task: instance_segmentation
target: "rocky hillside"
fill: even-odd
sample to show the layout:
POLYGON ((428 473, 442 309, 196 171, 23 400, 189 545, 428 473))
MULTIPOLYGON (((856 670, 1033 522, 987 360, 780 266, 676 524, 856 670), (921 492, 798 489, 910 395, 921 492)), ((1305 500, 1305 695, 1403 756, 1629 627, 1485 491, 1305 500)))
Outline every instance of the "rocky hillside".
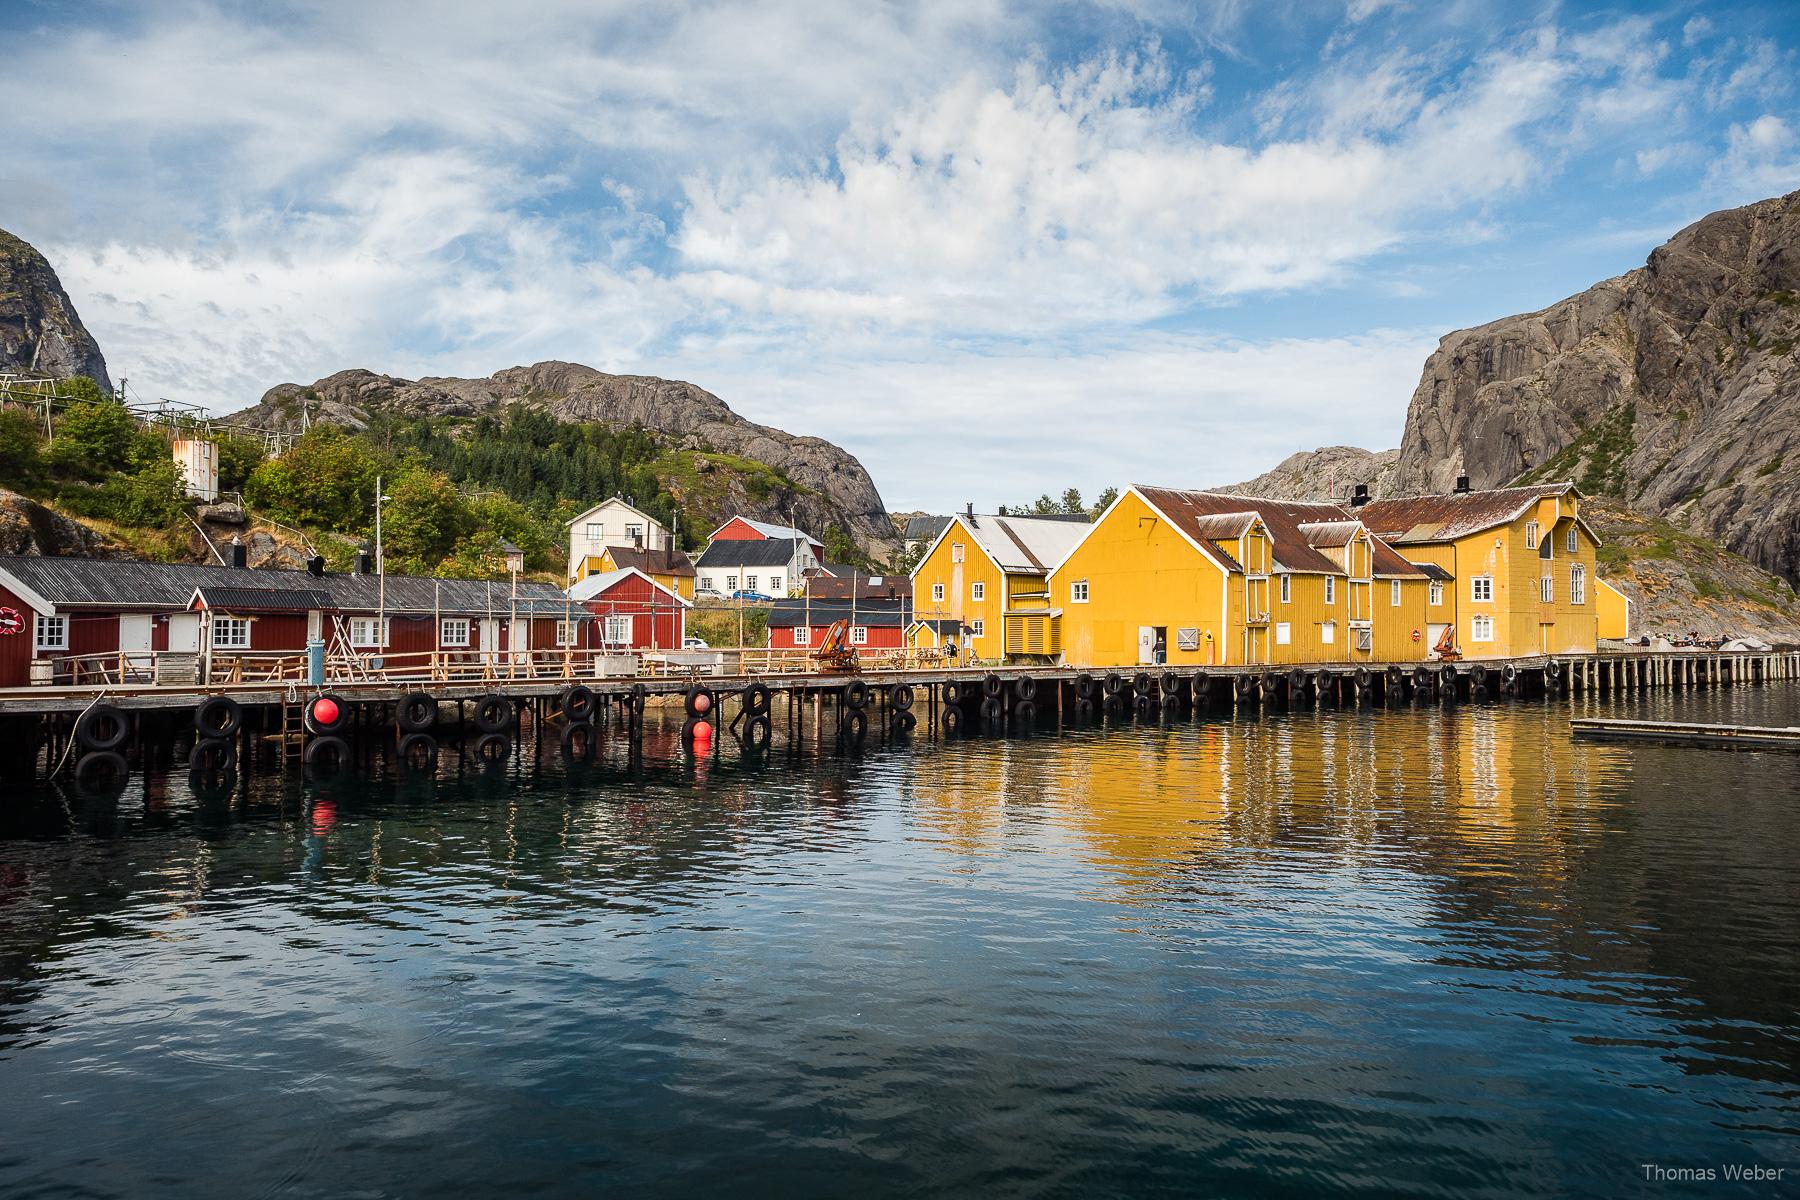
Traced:
POLYGON ((1333 446, 1293 454, 1269 471, 1241 483, 1221 486, 1217 490, 1281 500, 1344 500, 1351 494, 1357 484, 1368 484, 1372 495, 1379 497, 1394 494, 1393 479, 1400 452, 1396 450, 1376 452, 1349 446, 1333 446))
POLYGON ((0 229, 0 370, 34 370, 59 378, 87 375, 109 391, 112 386, 99 347, 82 323, 54 270, 36 248, 0 229))
POLYGON ((297 428, 305 417, 361 430, 383 408, 409 416, 469 418, 517 403, 538 407, 564 422, 595 422, 614 427, 637 425, 665 437, 673 448, 690 452, 664 482, 684 506, 722 518, 733 512, 786 523, 791 515, 812 530, 840 524, 866 549, 881 555, 891 547, 896 534, 869 474, 853 456, 822 438, 797 436, 745 420, 714 395, 690 383, 643 376, 610 375, 579 364, 552 361, 511 368, 482 379, 428 377, 412 381, 362 370, 346 370, 307 385, 283 384, 270 389, 254 407, 233 416, 257 425, 297 428), (772 468, 776 483, 753 469, 756 463, 772 468), (744 460, 749 471, 733 470, 733 460, 744 460))
POLYGON ((1800 580, 1800 365, 1800 192, 1704 217, 1652 253, 1646 265, 1544 309, 1446 335, 1427 363, 1411 402, 1392 489, 1397 492, 1447 489, 1464 472, 1480 488, 1517 479, 1572 478, 1588 492, 1616 497, 1687 532, 1717 541, 1792 582, 1800 580))

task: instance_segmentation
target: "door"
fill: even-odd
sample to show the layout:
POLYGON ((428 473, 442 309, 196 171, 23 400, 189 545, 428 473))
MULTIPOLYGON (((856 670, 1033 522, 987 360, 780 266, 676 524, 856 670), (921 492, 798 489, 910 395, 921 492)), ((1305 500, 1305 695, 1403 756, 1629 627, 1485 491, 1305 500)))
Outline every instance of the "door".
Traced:
POLYGON ((144 653, 152 650, 153 618, 150 614, 122 614, 119 619, 119 649, 125 653, 144 653))
POLYGON ((323 641, 323 614, 321 610, 309 610, 307 614, 306 636, 309 642, 323 641))
POLYGON ((171 614, 169 619, 168 648, 170 652, 181 653, 198 653, 200 645, 200 614, 193 612, 171 614))
POLYGON ((1153 665, 1155 661, 1158 627, 1140 626, 1138 636, 1138 665, 1153 665))
POLYGON ((484 658, 491 661, 499 650, 499 620, 494 618, 484 618, 479 623, 479 648, 484 658))

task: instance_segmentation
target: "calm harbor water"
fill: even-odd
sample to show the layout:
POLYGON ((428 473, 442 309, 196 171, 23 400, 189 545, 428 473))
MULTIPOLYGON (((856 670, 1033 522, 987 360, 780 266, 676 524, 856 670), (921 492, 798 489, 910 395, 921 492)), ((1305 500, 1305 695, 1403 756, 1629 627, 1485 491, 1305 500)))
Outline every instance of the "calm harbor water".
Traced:
POLYGON ((595 766, 443 771, 435 785, 364 777, 324 787, 264 778, 228 804, 196 800, 181 777, 139 782, 111 805, 8 790, 0 808, 0 1193, 10 1196, 575 1194, 754 1195, 1606 1196, 1687 1190, 1644 1182, 1643 1168, 1786 1167, 1783 1183, 1705 1185, 1694 1194, 1787 1194, 1800 1185, 1800 776, 1794 756, 1571 744, 1571 711, 1800 724, 1800 692, 1771 686, 1591 703, 1305 713, 871 749, 859 757, 688 764, 665 736, 635 769, 614 748, 595 766))

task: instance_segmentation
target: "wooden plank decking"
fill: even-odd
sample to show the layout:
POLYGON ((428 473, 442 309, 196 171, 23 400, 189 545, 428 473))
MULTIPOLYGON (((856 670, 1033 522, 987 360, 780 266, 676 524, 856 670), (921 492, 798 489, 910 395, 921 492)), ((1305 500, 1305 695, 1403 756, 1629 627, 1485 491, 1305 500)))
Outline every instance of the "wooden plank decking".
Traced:
POLYGON ((1769 727, 1592 718, 1577 718, 1570 723, 1576 739, 1629 742, 1643 742, 1711 748, 1800 750, 1800 727, 1769 727))

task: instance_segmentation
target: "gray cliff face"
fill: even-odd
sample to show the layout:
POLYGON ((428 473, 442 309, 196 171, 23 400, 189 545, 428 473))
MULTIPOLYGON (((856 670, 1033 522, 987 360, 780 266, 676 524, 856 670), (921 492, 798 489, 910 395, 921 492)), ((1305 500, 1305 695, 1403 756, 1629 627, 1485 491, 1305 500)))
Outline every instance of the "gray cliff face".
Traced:
POLYGON ((129 557, 88 526, 55 512, 16 492, 0 488, 0 555, 38 555, 113 558, 129 557))
POLYGON ((1800 192, 1704 217, 1652 253, 1646 266, 1536 312, 1449 334, 1428 361, 1410 406, 1393 491, 1445 491, 1462 472, 1479 488, 1525 479, 1564 477, 1720 543, 1792 581, 1800 581, 1800 368, 1800 192))
POLYGON ((59 378, 87 375, 109 391, 113 387, 98 345, 83 325, 54 270, 35 247, 0 229, 0 370, 34 370, 59 378))
POLYGON ((1399 450, 1375 452, 1348 446, 1331 446, 1293 454, 1269 471, 1245 482, 1218 487, 1214 490, 1288 501, 1343 501, 1351 495, 1356 484, 1367 484, 1375 498, 1392 494, 1392 480, 1399 458, 1399 450))
POLYGON ((269 390, 257 406, 238 415, 253 423, 293 428, 300 423, 303 405, 312 418, 361 429, 372 409, 385 407, 416 416, 471 417, 514 403, 532 404, 565 421, 599 423, 614 427, 640 425, 687 449, 709 449, 762 462, 784 473, 807 492, 771 495, 758 502, 745 500, 745 516, 786 522, 791 508, 802 524, 816 531, 838 522, 864 547, 882 546, 895 538, 893 526, 869 474, 855 457, 822 438, 797 436, 743 419, 718 397, 690 383, 645 376, 610 375, 579 364, 552 361, 506 369, 484 379, 429 377, 411 381, 362 370, 341 371, 309 386, 283 384, 269 390))

